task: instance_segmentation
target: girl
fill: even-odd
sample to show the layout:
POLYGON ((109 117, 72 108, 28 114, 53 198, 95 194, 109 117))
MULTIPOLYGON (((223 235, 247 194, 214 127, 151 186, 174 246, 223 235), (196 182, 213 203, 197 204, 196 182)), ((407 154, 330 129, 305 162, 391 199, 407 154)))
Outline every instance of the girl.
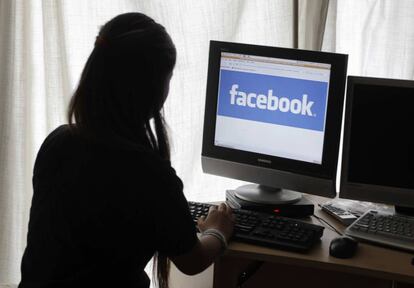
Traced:
POLYGON ((143 269, 155 254, 155 264, 159 287, 168 287, 169 259, 183 272, 190 275, 196 274, 207 268, 222 251, 232 232, 234 219, 231 209, 224 204, 211 209, 207 217, 199 220, 198 225, 201 231, 207 232, 198 239, 183 191, 183 185, 170 164, 168 139, 162 114, 162 108, 168 94, 169 84, 176 59, 176 50, 170 37, 162 26, 143 14, 129 13, 117 16, 102 27, 70 104, 68 116, 69 124, 61 126, 52 132, 42 144, 35 163, 33 179, 34 194, 32 199, 27 246, 22 261, 22 279, 19 287, 149 287, 149 280, 143 269))

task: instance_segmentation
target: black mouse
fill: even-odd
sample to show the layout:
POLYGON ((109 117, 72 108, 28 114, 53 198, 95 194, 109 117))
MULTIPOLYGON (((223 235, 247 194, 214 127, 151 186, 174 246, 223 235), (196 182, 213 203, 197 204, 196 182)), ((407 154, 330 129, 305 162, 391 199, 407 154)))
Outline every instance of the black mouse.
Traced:
POLYGON ((329 250, 329 254, 334 257, 339 258, 351 258, 356 252, 358 244, 358 242, 350 237, 342 236, 343 237, 338 237, 333 239, 330 244, 329 250))

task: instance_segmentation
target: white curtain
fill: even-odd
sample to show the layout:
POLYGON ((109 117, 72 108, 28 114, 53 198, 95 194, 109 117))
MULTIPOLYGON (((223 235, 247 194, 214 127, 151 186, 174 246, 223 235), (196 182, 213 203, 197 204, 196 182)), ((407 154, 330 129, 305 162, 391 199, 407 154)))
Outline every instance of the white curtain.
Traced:
POLYGON ((349 54, 348 69, 348 74, 353 75, 377 77, 408 79, 414 80, 414 1, 408 0, 368 0, 362 1, 330 0, 322 49, 328 51, 349 54))
POLYGON ((57 126, 65 122, 66 107, 86 59, 90 52, 99 26, 116 15, 124 12, 137 11, 147 14, 165 26, 173 38, 178 50, 178 60, 165 109, 166 117, 171 129, 173 165, 185 183, 185 193, 188 199, 203 201, 222 200, 225 189, 237 187, 240 182, 201 173, 200 160, 209 39, 330 51, 349 54, 349 74, 414 79, 414 1, 332 0, 211 0, 205 1, 181 0, 0 0, 0 242, 0 283, 18 283, 20 278, 19 266, 26 242, 27 224, 32 192, 31 180, 33 164, 37 151, 46 135, 57 126))
POLYGON ((0 206, 0 283, 18 283, 20 278, 20 261, 26 242, 27 225, 32 193, 31 179, 34 160, 38 149, 47 134, 57 126, 65 122, 66 107, 84 64, 93 46, 98 27, 116 15, 124 12, 135 11, 145 13, 164 25, 176 44, 178 52, 178 60, 165 109, 166 117, 170 127, 173 146, 172 153, 172 162, 185 184, 185 193, 188 199, 207 201, 224 199, 224 190, 239 185, 237 181, 202 174, 200 162, 203 118, 209 39, 292 47, 293 36, 292 1, 256 0, 241 1, 145 0, 0 0, 0 206))

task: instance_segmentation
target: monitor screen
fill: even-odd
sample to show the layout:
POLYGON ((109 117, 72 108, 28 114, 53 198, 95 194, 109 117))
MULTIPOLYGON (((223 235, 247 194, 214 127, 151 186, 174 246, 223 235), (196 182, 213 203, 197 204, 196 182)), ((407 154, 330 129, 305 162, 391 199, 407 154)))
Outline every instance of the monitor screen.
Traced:
POLYGON ((207 84, 202 153, 202 166, 204 172, 251 182, 268 187, 275 187, 332 197, 336 195, 335 183, 339 146, 347 62, 347 55, 314 51, 226 42, 211 41, 207 84))
POLYGON ((371 201, 403 205, 402 201, 405 197, 414 198, 414 140, 411 132, 414 128, 414 124, 412 110, 414 106, 414 81, 360 77, 349 77, 348 83, 346 123, 345 128, 343 179, 341 186, 341 196, 371 201))
POLYGON ((216 125, 215 134, 215 145, 235 149, 302 161, 318 164, 322 163, 323 150, 331 64, 233 53, 221 52, 216 125))
POLYGON ((349 167, 348 165, 349 181, 353 182, 414 189, 414 138, 412 134, 414 130, 414 121, 412 112, 414 105, 414 88, 358 84, 354 86, 354 94, 350 142, 349 167))

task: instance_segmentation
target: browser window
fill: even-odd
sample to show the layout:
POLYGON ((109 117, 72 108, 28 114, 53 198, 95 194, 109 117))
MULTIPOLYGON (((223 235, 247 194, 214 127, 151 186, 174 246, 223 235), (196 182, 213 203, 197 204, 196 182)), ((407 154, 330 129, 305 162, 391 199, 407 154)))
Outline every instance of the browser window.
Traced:
POLYGON ((222 52, 221 56, 215 136, 215 145, 240 150, 320 164, 322 160, 325 126, 331 65, 329 64, 241 54, 222 52))

